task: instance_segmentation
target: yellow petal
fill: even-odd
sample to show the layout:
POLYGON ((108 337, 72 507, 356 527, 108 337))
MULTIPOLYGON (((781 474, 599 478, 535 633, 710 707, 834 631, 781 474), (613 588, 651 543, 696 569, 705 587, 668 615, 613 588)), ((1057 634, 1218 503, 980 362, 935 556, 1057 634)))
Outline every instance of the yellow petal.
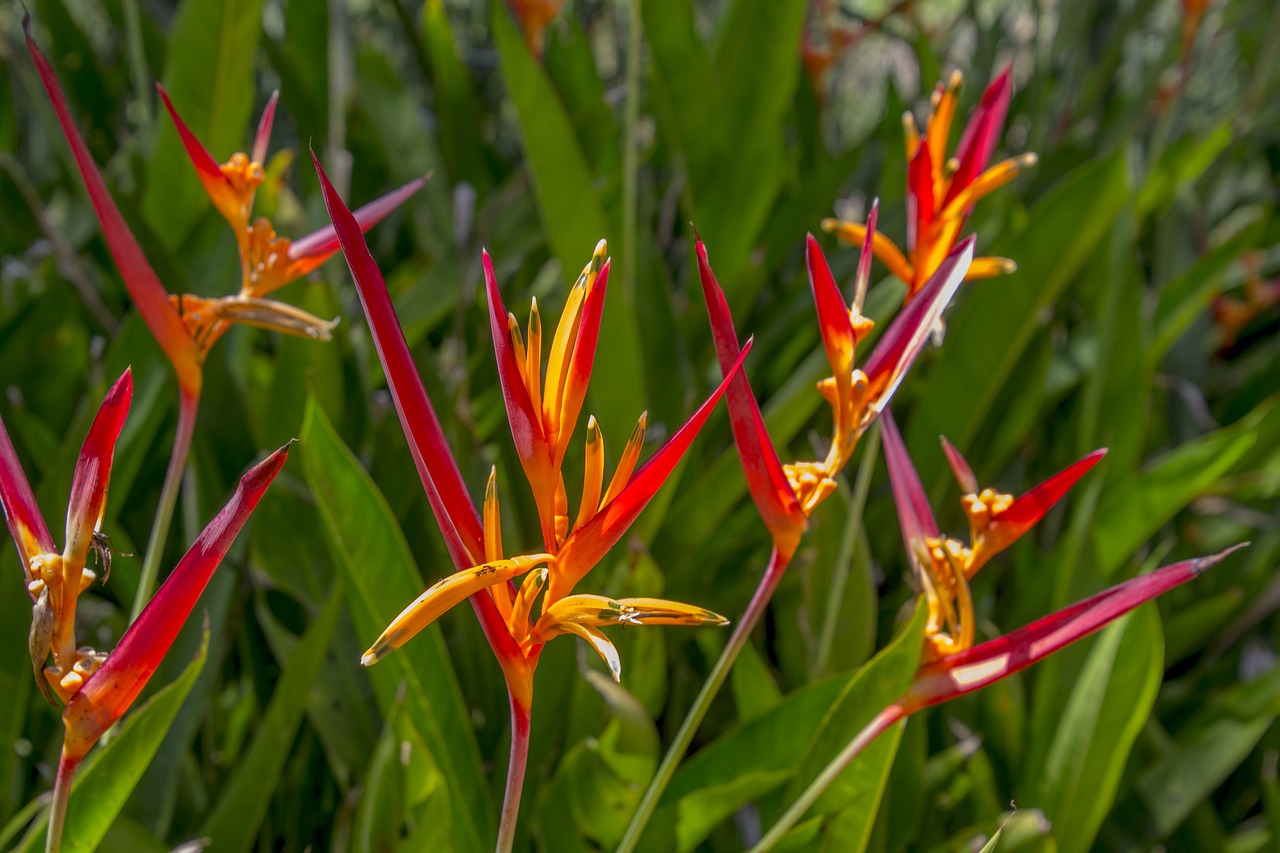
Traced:
MULTIPOLYGON (((503 551, 499 502, 496 487, 496 467, 491 467, 491 473, 486 486, 483 514, 485 561, 493 562, 503 559, 503 551)), ((507 583, 499 583, 489 587, 491 596, 504 618, 510 614, 512 605, 512 593, 507 583)))
POLYGON ((546 585, 549 575, 548 568, 538 568, 529 574, 521 585, 514 601, 508 622, 508 626, 513 636, 521 640, 528 635, 529 629, 530 614, 536 599, 546 585))
POLYGON ((928 122, 925 136, 930 149, 930 158, 936 169, 945 162, 946 145, 949 139, 951 125, 958 100, 958 93, 963 81, 963 75, 957 70, 952 73, 945 88, 936 89, 932 101, 932 112, 928 122))
POLYGON ((600 497, 603 484, 604 451, 603 438, 595 417, 590 415, 587 427, 587 436, 585 448, 584 480, 579 509, 574 525, 574 529, 580 528, 594 517, 600 504, 600 497))
POLYGON ((568 296, 554 336, 548 359, 547 370, 544 415, 548 436, 559 438, 560 420, 571 354, 579 333, 582 308, 588 294, 593 287, 606 259, 608 249, 606 240, 599 240, 591 259, 580 274, 568 296))
POLYGON ((600 502, 601 509, 619 495, 626 486, 638 460, 643 444, 647 420, 647 411, 642 413, 624 449, 604 497, 600 502))
POLYGON ((528 348, 525 358, 524 375, 533 411, 537 412, 542 408, 541 370, 541 350, 542 326, 536 298, 534 297, 531 305, 528 329, 528 348))
POLYGON ((964 210, 974 203, 1015 178, 1023 171, 1035 165, 1038 161, 1038 156, 1032 151, 1006 160, 986 170, 959 192, 943 210, 939 218, 946 219, 963 215, 964 210))
POLYGON ((402 645, 445 612, 471 595, 499 583, 503 583, 529 571, 539 564, 552 562, 552 555, 539 554, 507 560, 493 561, 455 573, 437 582, 404 610, 362 656, 361 663, 365 666, 371 665, 402 645))
POLYGON ((903 114, 902 120, 904 131, 906 162, 912 161, 917 153, 920 142, 920 136, 918 128, 913 115, 909 110, 903 114))
POLYGON ((966 274, 965 280, 974 280, 994 277, 1011 273, 1017 270, 1017 265, 1010 259, 995 257, 980 257, 974 259, 966 274))
POLYGON ((569 623, 562 626, 562 631, 579 637, 592 646, 607 666, 615 682, 620 683, 621 668, 620 657, 615 646, 599 629, 585 625, 569 623))
POLYGON ((630 598, 617 600, 594 594, 575 594, 555 602, 547 608, 538 624, 538 633, 549 634, 568 624, 585 625, 596 627, 611 625, 725 625, 728 621, 718 614, 700 607, 656 598, 630 598))
MULTIPOLYGON (((873 239, 873 253, 889 270, 894 275, 904 282, 909 283, 913 280, 913 268, 905 256, 892 240, 877 229, 873 239)), ((860 247, 865 239, 866 230, 865 225, 831 218, 822 220, 821 227, 829 233, 833 233, 843 242, 860 247)))
POLYGON ((507 323, 509 336, 517 367, 521 377, 521 381, 528 387, 527 369, 526 362, 527 358, 525 346, 518 322, 514 314, 508 313, 507 323))

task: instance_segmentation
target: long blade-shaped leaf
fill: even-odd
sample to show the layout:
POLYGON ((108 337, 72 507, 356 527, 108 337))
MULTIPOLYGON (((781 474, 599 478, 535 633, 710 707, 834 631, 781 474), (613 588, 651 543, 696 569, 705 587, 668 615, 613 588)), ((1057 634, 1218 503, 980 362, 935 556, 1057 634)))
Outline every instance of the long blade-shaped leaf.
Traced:
POLYGON ((24 21, 27 44, 86 188, 113 258, 134 301, 153 335, 172 363, 183 388, 190 392, 197 392, 201 384, 201 369, 197 347, 178 314, 168 301, 168 294, 150 265, 116 205, 73 120, 63 91, 50 65, 30 35, 29 22, 24 21))
POLYGON ((286 445, 252 468, 242 477, 232 498, 207 526, 106 660, 69 702, 64 712, 67 734, 66 750, 83 754, 131 705, 167 652, 213 574, 260 499, 285 462, 289 451, 286 445))
POLYGON ((992 519, 993 524, 1008 524, 1021 533, 1038 522, 1058 500, 1066 494, 1082 476, 1095 466, 1108 453, 1107 448, 1096 450, 1017 497, 1012 506, 992 519))

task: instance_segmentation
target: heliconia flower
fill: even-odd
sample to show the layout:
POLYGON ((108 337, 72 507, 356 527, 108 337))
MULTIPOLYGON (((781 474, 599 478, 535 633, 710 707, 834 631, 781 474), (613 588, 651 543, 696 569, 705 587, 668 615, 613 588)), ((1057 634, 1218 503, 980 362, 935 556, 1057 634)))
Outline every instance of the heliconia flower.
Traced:
POLYGON ((1261 276, 1262 252, 1250 251, 1242 258, 1245 271, 1242 300, 1222 293, 1217 294, 1211 304, 1211 317, 1220 330, 1219 354, 1224 356, 1229 354, 1244 330, 1257 319, 1280 303, 1280 279, 1266 280, 1261 276))
POLYGON ((961 503, 970 524, 970 545, 940 534, 921 483, 890 412, 884 412, 882 442, 909 562, 928 604, 929 618, 926 627, 926 662, 970 648, 975 640, 974 611, 968 584, 978 570, 995 555, 1009 547, 1040 520, 1107 452, 1105 448, 1092 452, 1017 498, 989 489, 979 491, 977 479, 959 451, 943 438, 943 448, 963 493, 961 503))
POLYGON ((0 420, 0 503, 23 565, 27 591, 34 601, 29 649, 38 687, 51 703, 62 701, 65 738, 55 786, 49 830, 49 850, 58 848, 71 780, 81 760, 104 732, 127 711, 167 652, 221 560, 287 456, 287 445, 248 472, 228 505, 210 523, 141 614, 126 631, 116 649, 108 654, 76 643, 75 628, 77 598, 97 580, 97 573, 86 565, 91 552, 97 555, 105 581, 110 570, 111 546, 101 529, 115 447, 129 410, 133 390, 131 370, 126 370, 109 390, 89 430, 76 463, 69 500, 64 548, 59 554, 37 506, 4 425, 0 420))
POLYGON ((183 394, 193 399, 198 398, 202 382, 203 355, 175 307, 170 304, 168 295, 116 205, 72 118, 67 100, 52 68, 31 35, 29 17, 24 16, 24 28, 27 46, 69 146, 112 255, 133 300, 152 334, 174 367, 183 394))
MULTIPOLYGON (((861 313, 870 274, 871 247, 875 236, 876 206, 873 206, 855 281, 853 306, 847 306, 816 239, 808 238, 806 257, 824 345, 833 374, 817 386, 833 409, 834 435, 825 460, 781 464, 764 427, 757 403, 742 377, 730 386, 729 407, 735 439, 752 496, 781 553, 790 557, 810 514, 835 488, 835 477, 851 458, 860 436, 883 410, 916 359, 962 281, 972 259, 973 237, 962 241, 942 263, 916 299, 899 312, 876 345, 863 368, 854 367, 855 348, 875 324, 861 313)), ((738 356, 737 337, 725 298, 708 262, 705 246, 697 241, 699 272, 722 371, 738 356)))
MULTIPOLYGON (((238 322, 320 340, 328 340, 334 324, 265 296, 314 270, 337 252, 340 246, 331 225, 295 241, 278 235, 268 218, 249 221, 256 192, 265 178, 263 159, 266 155, 279 92, 272 93, 258 124, 251 156, 240 151, 220 165, 182 120, 164 88, 157 83, 157 90, 173 121, 186 152, 210 200, 231 227, 237 241, 243 274, 239 294, 209 300, 187 295, 171 297, 195 339, 206 351, 231 323, 238 322)), ((373 226, 420 189, 426 178, 418 178, 366 205, 354 214, 363 231, 373 226)))
POLYGON ((109 570, 110 553, 100 534, 114 448, 130 406, 133 385, 131 371, 127 369, 109 390, 89 430, 76 463, 68 506, 64 549, 59 553, 39 512, 2 421, 0 425, 0 499, 23 566, 27 590, 34 602, 30 652, 38 686, 51 703, 56 695, 64 704, 79 688, 98 661, 96 653, 77 648, 75 633, 76 604, 81 593, 97 579, 97 574, 86 566, 91 551, 97 554, 105 570, 109 570), (45 665, 50 652, 55 660, 51 667, 45 665))
MULTIPOLYGON (((922 136, 910 111, 904 115, 908 177, 908 229, 905 255, 887 236, 875 234, 874 253, 908 288, 908 300, 919 292, 953 248, 975 203, 1035 164, 1037 156, 1028 152, 987 168, 1001 133, 1011 97, 1010 71, 1008 67, 993 80, 963 132, 954 156, 946 157, 946 147, 963 77, 954 71, 946 85, 939 83, 931 99, 931 114, 922 136)), ((965 278, 972 280, 1012 272, 1017 265, 1005 258, 977 257, 970 266, 965 278)), ((821 226, 846 243, 862 245, 870 228, 844 220, 826 219, 821 226)))
MULTIPOLYGON (((185 147, 213 203, 234 227, 243 270, 240 293, 230 297, 210 298, 167 293, 122 216, 83 141, 56 75, 31 35, 29 19, 24 17, 27 45, 66 138, 113 257, 132 298, 157 341, 175 368, 184 397, 198 400, 205 356, 230 323, 238 322, 314 339, 327 340, 334 325, 287 304, 263 296, 314 269, 337 252, 338 246, 333 230, 327 227, 294 242, 278 236, 267 219, 248 223, 254 193, 264 177, 261 164, 273 119, 277 97, 273 95, 260 121, 253 149, 255 160, 238 153, 224 166, 219 166, 179 119, 163 89, 161 95, 175 121, 185 147)), ((370 228, 423 185, 421 178, 365 206, 359 214, 362 227, 370 228)))
POLYGON ((809 810, 827 787, 878 736, 918 711, 966 695, 1023 670, 1071 644, 1094 633, 1143 604, 1200 575, 1248 543, 1243 543, 1214 555, 1197 558, 1162 567, 1112 587, 997 638, 924 662, 904 695, 878 713, 821 772, 815 780, 752 849, 751 853, 762 853, 773 848, 809 810))
POLYGON ((617 680, 621 669, 618 653, 601 628, 613 625, 723 625, 727 620, 704 608, 651 598, 617 599, 573 593, 573 588, 622 537, 675 468, 737 372, 751 342, 718 388, 645 464, 635 469, 644 439, 644 415, 620 457, 609 487, 604 488, 603 441, 596 419, 589 418, 582 500, 571 527, 561 470, 566 444, 579 414, 592 367, 609 268, 603 240, 572 290, 553 340, 545 378, 541 361, 541 318, 534 303, 527 345, 503 306, 490 259, 483 254, 495 354, 516 450, 538 499, 546 550, 508 558, 504 553, 495 472, 489 476, 482 517, 470 499, 411 356, 381 274, 355 221, 312 152, 325 203, 357 286, 384 372, 423 485, 457 570, 410 603, 362 656, 363 665, 372 665, 465 598, 471 602, 506 679, 512 715, 512 743, 497 850, 510 851, 527 759, 534 670, 544 642, 564 633, 581 638, 596 650, 617 680))
POLYGON ((514 694, 530 698, 532 670, 545 640, 568 632, 591 642, 617 676, 616 658, 598 628, 613 624, 725 624, 723 618, 700 607, 653 600, 618 600, 570 595, 575 584, 618 542, 678 463, 729 383, 727 379, 645 464, 636 469, 644 434, 644 416, 624 450, 609 486, 604 488, 603 439, 594 418, 589 419, 582 503, 571 528, 560 465, 581 408, 594 357, 609 270, 603 240, 572 289, 553 338, 544 377, 541 355, 542 325, 536 301, 532 307, 527 342, 503 306, 488 253, 483 256, 495 351, 514 441, 539 506, 545 551, 511 558, 503 554, 495 477, 491 475, 484 503, 483 523, 468 497, 411 360, 382 279, 353 220, 316 161, 325 200, 353 272, 405 431, 439 522, 446 535, 458 571, 435 584, 402 612, 364 654, 361 662, 372 665, 465 598, 499 619, 481 617, 514 694), (531 610, 541 594, 541 613, 531 610), (523 576, 519 589, 511 583, 523 576))
POLYGON ((537 57, 542 57, 545 44, 545 32, 550 23, 557 17, 567 0, 508 0, 508 5, 518 21, 531 52, 537 57))

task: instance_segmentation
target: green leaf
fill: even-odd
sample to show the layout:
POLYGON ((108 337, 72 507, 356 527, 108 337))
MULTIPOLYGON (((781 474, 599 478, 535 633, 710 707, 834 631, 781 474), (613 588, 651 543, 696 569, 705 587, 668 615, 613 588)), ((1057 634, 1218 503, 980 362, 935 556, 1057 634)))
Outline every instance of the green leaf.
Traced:
POLYGON ((334 589, 319 617, 312 622, 284 665, 276 682, 271 701, 258 725, 258 731, 248 752, 239 758, 234 774, 224 789, 220 801, 204 825, 201 834, 213 840, 220 850, 252 850, 258 829, 277 786, 297 730, 305 711, 308 697, 330 646, 340 609, 342 587, 334 589))
POLYGON ((1134 742, 1150 712, 1163 675, 1163 638, 1158 611, 1150 604, 1106 628, 1095 643, 1060 715, 1060 722, 1050 748, 1044 774, 1039 780, 1039 794, 1035 799, 1058 831, 1054 834, 1062 851, 1088 850, 1115 797, 1120 776, 1134 742))
MULTIPOLYGON (((92 851, 100 843, 154 756, 203 667, 208 649, 208 635, 206 631, 198 653, 176 680, 158 691, 138 709, 127 716, 117 734, 104 745, 96 748, 81 767, 74 781, 66 814, 62 846, 65 851, 92 851)), ((47 812, 31 827, 20 850, 33 852, 43 849, 48 816, 47 812)))
POLYGON ((1183 443, 1114 489, 1109 500, 1100 507, 1094 529, 1094 538, 1099 560, 1099 570, 1103 578, 1111 577, 1138 548, 1177 513, 1221 479, 1254 444, 1259 426, 1274 412, 1280 412, 1274 399, 1269 399, 1237 423, 1183 443))
MULTIPOLYGON (((424 587, 402 534, 381 493, 337 434, 313 398, 308 400, 301 444, 303 471, 322 515, 346 579, 349 608, 360 636, 374 638, 421 592, 424 587)), ((384 715, 390 711, 400 681, 408 684, 407 712, 412 725, 421 734, 436 764, 449 781, 456 799, 453 843, 456 850, 482 850, 488 847, 494 812, 481 766, 472 724, 437 624, 421 632, 410 645, 368 670, 384 715)))
MULTIPOLYGON (((810 741, 799 770, 793 779, 782 801, 787 804, 795 801, 850 741, 884 709, 895 702, 906 692, 919 668, 927 609, 922 600, 916 605, 914 617, 888 646, 880 652, 850 680, 831 706, 810 741)), ((813 806, 813 815, 831 815, 839 813, 845 839, 860 838, 857 849, 866 847, 889 776, 902 730, 901 725, 895 726, 870 744, 830 785, 813 806), (861 827, 851 832, 850 825, 861 827)))
MULTIPOLYGON (((563 279, 578 274, 599 240, 614 235, 596 191, 593 177, 563 104, 513 24, 504 4, 494 3, 492 25, 504 82, 515 107, 529 170, 551 251, 561 262, 563 279)), ((621 431, 644 407, 641 394, 644 389, 638 330, 634 321, 634 294, 624 292, 619 275, 610 281, 600 332, 600 343, 593 373, 598 377, 589 391, 596 416, 611 429, 621 431)))
MULTIPOLYGON (((262 0, 185 0, 175 15, 170 33, 168 59, 163 82, 179 114, 216 160, 222 163, 237 151, 247 150, 255 92, 253 81, 253 58, 261 31, 262 0)), ((179 245, 199 219, 213 210, 168 116, 161 109, 157 117, 160 127, 155 149, 148 163, 143 209, 149 222, 171 249, 179 245)))
POLYGON ((1201 138, 1185 137, 1172 144, 1163 154, 1143 184, 1136 201, 1139 216, 1144 216, 1151 211, 1168 205, 1183 184, 1197 179, 1218 159, 1218 155, 1231 143, 1234 134, 1231 120, 1220 124, 1201 138))
MULTIPOLYGON (((999 392, 1016 372, 1027 344, 1042 326, 1045 309, 1053 305, 1108 230, 1129 195, 1128 168, 1122 151, 1074 170, 1031 211, 1029 226, 990 249, 991 254, 1008 256, 1020 265, 1017 273, 994 280, 964 285, 968 292, 948 323, 948 334, 941 353, 924 383, 915 383, 920 403, 913 411, 907 441, 909 447, 925 447, 944 434, 958 447, 970 446, 986 418, 993 415, 992 406, 999 392)), ((916 461, 924 484, 929 485, 942 479, 942 454, 927 454, 916 461)))
POLYGON ((484 150, 480 135, 482 124, 479 112, 481 105, 476 94, 474 81, 458 53, 457 46, 442 0, 429 0, 423 6, 421 22, 424 50, 434 76, 432 90, 435 96, 435 113, 440 123, 439 144, 452 184, 464 181, 483 186, 489 180, 484 166, 484 150))

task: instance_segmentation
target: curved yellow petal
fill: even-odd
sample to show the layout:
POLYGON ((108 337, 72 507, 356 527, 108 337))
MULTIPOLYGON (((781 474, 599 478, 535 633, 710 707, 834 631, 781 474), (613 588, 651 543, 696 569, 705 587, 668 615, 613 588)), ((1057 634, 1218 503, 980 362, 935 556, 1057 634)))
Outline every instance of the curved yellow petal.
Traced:
POLYGON ((729 621, 718 614, 701 607, 654 598, 637 598, 615 599, 593 594, 575 594, 554 602, 544 613, 538 624, 538 632, 545 635, 551 634, 569 624, 597 627, 612 625, 724 625, 729 621))
POLYGON ((615 682, 620 682, 621 668, 620 657, 616 648, 603 632, 594 627, 572 623, 567 623, 562 626, 563 633, 573 634, 586 641, 597 652, 608 668, 615 682))
MULTIPOLYGON (((873 252, 889 270, 892 274, 909 285, 914 279, 913 269, 906 257, 892 240, 877 230, 873 238, 873 252)), ((865 225, 832 218, 822 220, 821 226, 824 231, 835 234, 840 241, 860 247, 865 238, 866 230, 865 225)))
POLYGON ((445 612, 471 595, 499 583, 503 583, 529 571, 539 564, 552 562, 553 558, 546 553, 505 560, 493 561, 458 572, 441 579, 401 612, 360 659, 363 666, 370 666, 406 642, 445 612))
POLYGON ((1017 270, 1017 264, 1009 259, 996 257, 980 257, 974 259, 965 276, 965 280, 972 280, 990 278, 1011 273, 1017 270))

